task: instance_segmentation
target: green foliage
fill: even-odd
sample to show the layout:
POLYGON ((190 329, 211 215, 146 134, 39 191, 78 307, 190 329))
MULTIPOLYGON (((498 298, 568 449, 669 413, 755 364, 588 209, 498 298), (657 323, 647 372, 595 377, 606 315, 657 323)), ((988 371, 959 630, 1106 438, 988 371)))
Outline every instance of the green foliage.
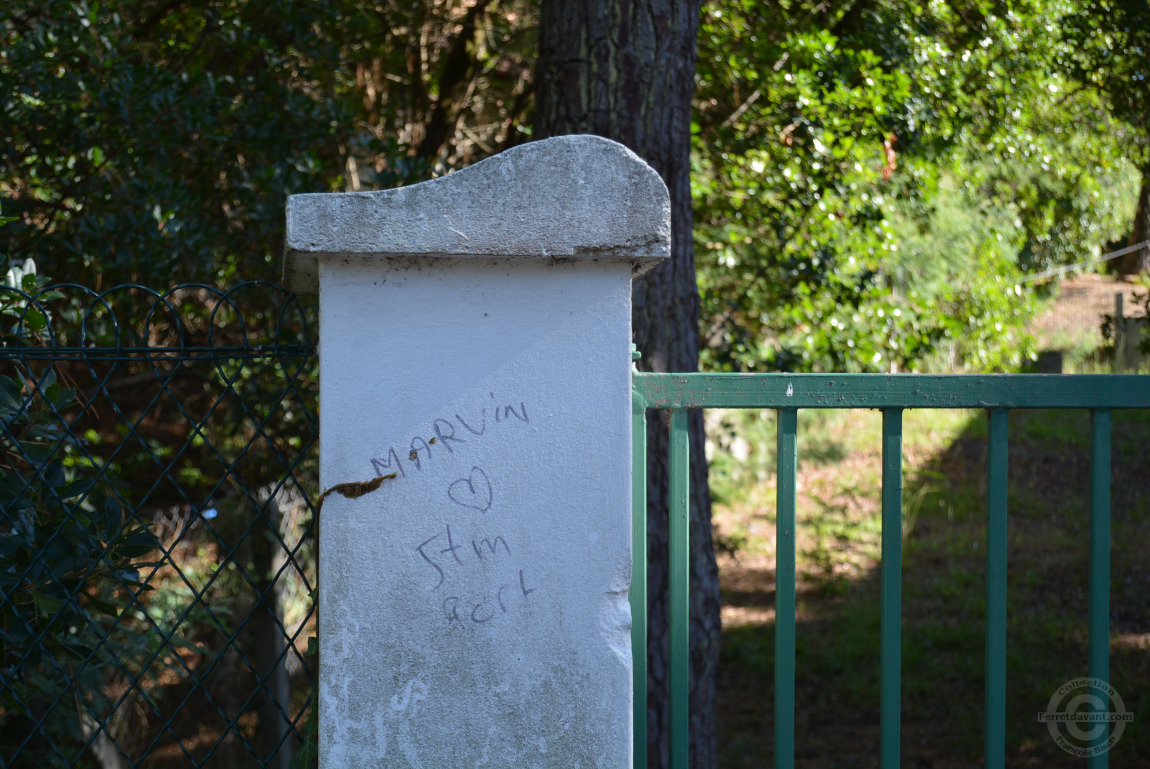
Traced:
MULTIPOLYGON (((985 335, 986 348, 955 345, 945 313, 957 303, 991 313, 1018 298, 1012 286, 998 280, 976 289, 972 279, 1080 260, 1124 233, 1130 214, 1130 186, 1141 140, 1140 77, 1144 10, 1136 2, 1054 1, 854 4, 834 8, 811 0, 778 5, 728 0, 707 4, 699 37, 693 188, 705 366, 715 369, 903 370, 938 364, 975 367, 1025 357, 1026 349, 985 335), (957 192, 974 216, 958 246, 935 228, 957 192), (956 283, 983 297, 966 301, 956 283)), ((280 0, 261 8, 229 0, 202 11, 176 3, 12 3, 2 18, 0 184, 18 221, 0 240, 16 258, 32 257, 78 282, 99 286, 131 280, 158 285, 186 279, 217 283, 278 276, 283 200, 290 191, 392 187, 449 171, 525 138, 536 8, 525 2, 375 6, 355 2, 280 0)), ((980 325, 1013 327, 1022 315, 984 317, 980 325)))
POLYGON ((1150 74, 1150 6, 1142 0, 1080 0, 1065 5, 1057 29, 1059 62, 1077 88, 1094 93, 1115 124, 1108 127, 1135 164, 1145 171, 1150 160, 1150 112, 1147 108, 1147 79, 1150 74))
POLYGON ((1138 196, 1138 172, 1112 128, 1097 98, 1086 92, 1068 93, 1062 80, 1049 83, 1045 91, 1037 94, 1035 101, 1018 108, 1020 115, 1009 133, 999 133, 988 140, 985 151, 968 145, 961 148, 951 173, 963 182, 965 203, 979 209, 996 208, 998 220, 992 228, 1009 242, 1020 266, 1027 271, 1041 271, 1055 265, 1080 262, 1101 254, 1103 245, 1126 237, 1138 196))
POLYGON ((1125 231, 1132 212, 1134 171, 1114 137, 1090 125, 1108 125, 1099 98, 1068 85, 1050 31, 1066 7, 1037 0, 1008 7, 992 4, 857 3, 838 10, 819 4, 711 3, 700 33, 698 111, 694 145, 697 260, 702 298, 704 365, 713 369, 898 371, 937 366, 983 370, 1016 367, 1031 354, 1022 328, 1035 306, 1018 280, 1029 270, 1085 259, 1125 231))
MULTIPOLYGON (((0 325, 0 343, 5 342, 4 335, 39 340, 48 326, 48 318, 41 303, 24 301, 20 295, 10 291, 0 291, 0 325)), ((60 298, 59 292, 48 290, 48 280, 37 274, 37 267, 34 260, 26 259, 21 265, 10 265, 3 285, 17 289, 25 294, 36 294, 46 301, 60 298)))
POLYGON ((955 368, 955 361, 979 371, 1006 371, 1018 368, 1033 357, 1033 341, 1023 329, 1037 311, 1037 300, 1016 281, 1021 275, 1009 262, 1005 264, 990 247, 977 250, 972 272, 949 284, 939 297, 937 324, 948 343, 942 350, 949 350, 953 357, 949 368, 955 368))
POLYGON ((76 282, 94 287, 132 280, 158 286, 189 279, 226 283, 241 277, 277 276, 285 196, 289 192, 331 189, 322 170, 331 168, 344 112, 332 99, 321 96, 336 67, 335 48, 315 32, 334 4, 329 2, 214 3, 208 6, 114 1, 97 4, 69 0, 15 1, 0 14, 0 121, 0 191, 12 195, 7 207, 20 220, 0 234, 0 247, 16 258, 33 257, 76 282))

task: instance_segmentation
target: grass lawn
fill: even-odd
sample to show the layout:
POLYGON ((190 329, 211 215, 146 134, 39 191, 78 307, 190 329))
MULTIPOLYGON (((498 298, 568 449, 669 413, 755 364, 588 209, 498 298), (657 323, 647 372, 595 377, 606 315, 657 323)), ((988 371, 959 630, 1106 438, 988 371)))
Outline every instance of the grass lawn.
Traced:
MULTIPOLYGON (((796 708, 796 765, 807 767, 878 767, 880 478, 881 414, 874 412, 803 411, 799 423, 799 573, 796 708)), ((904 413, 904 508, 902 764, 909 767, 970 767, 982 764, 985 572, 986 414, 978 412, 918 410, 904 413)), ((1037 718, 1061 683, 1087 674, 1088 413, 1080 411, 1015 412, 1010 415, 1007 751, 1009 766, 1078 767, 1084 763, 1059 749, 1037 718)), ((723 645, 720 681, 720 741, 723 767, 769 767, 773 757, 774 504, 774 414, 723 412, 709 415, 713 449, 712 475, 723 594, 723 645)), ((1150 685, 1150 412, 1114 412, 1113 431, 1111 637, 1111 681, 1136 717, 1110 754, 1111 766, 1150 766, 1150 685)))

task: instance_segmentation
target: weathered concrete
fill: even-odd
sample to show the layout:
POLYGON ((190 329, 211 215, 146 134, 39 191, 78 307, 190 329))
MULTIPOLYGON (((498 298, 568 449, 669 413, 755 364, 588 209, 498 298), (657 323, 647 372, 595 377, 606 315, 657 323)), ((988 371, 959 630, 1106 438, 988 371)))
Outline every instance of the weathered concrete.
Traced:
POLYGON ((321 316, 321 480, 325 488, 383 477, 374 490, 350 487, 326 497, 320 521, 320 766, 325 769, 352 767, 628 767, 631 761, 630 538, 630 281, 634 265, 667 254, 666 192, 652 170, 616 144, 591 137, 566 137, 524 147, 402 195, 336 195, 289 200, 293 244, 310 243, 320 252, 289 252, 288 261, 317 263, 321 316), (445 222, 482 245, 481 252, 447 253, 461 244, 444 235, 445 222), (511 190, 532 200, 460 200, 478 190, 511 190), (432 201, 451 210, 420 211, 411 201, 432 201), (425 243, 408 230, 421 221, 427 223, 425 243), (452 193, 451 180, 466 180, 465 192, 452 193), (353 219, 366 210, 374 225, 353 219), (517 230, 515 210, 530 231, 517 230), (331 222, 347 224, 347 240, 331 222), (548 258, 558 250, 575 259, 548 258))
POLYGON ((300 293, 316 291, 316 260, 322 256, 396 255, 549 257, 583 259, 627 258, 641 270, 669 255, 669 198, 661 179, 631 151, 616 142, 592 136, 566 136, 522 145, 448 176, 409 187, 377 192, 293 195, 288 200, 284 282, 289 289, 300 293))

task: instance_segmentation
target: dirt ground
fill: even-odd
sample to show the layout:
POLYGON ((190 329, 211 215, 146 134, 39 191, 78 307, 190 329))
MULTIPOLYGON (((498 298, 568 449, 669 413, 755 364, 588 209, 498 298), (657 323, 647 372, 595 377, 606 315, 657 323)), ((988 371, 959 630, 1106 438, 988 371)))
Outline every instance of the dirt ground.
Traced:
POLYGON ((1058 295, 1051 307, 1037 318, 1032 330, 1038 341, 1040 349, 1059 348, 1069 340, 1088 337, 1101 344, 1100 324, 1103 315, 1115 313, 1117 293, 1123 294, 1123 317, 1141 317, 1145 315, 1144 310, 1135 303, 1135 293, 1146 293, 1137 284, 1115 280, 1109 277, 1095 274, 1086 274, 1067 279, 1060 284, 1058 295))

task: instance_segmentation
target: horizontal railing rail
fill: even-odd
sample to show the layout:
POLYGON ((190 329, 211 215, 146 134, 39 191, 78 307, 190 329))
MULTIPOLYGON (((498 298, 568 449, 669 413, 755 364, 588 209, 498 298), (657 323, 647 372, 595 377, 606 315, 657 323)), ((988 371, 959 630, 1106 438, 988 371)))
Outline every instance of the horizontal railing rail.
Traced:
POLYGON ((960 375, 904 374, 633 374, 633 394, 648 408, 662 409, 697 408, 830 408, 853 409, 895 408, 983 409, 1104 408, 1150 408, 1150 377, 1142 375, 1056 375, 1032 374, 960 375))
MULTIPOLYGON (((801 409, 877 409, 882 410, 880 766, 890 769, 900 766, 900 735, 902 568, 902 469, 903 413, 904 409, 983 409, 989 414, 988 451, 985 706, 985 766, 992 769, 1006 766, 1007 490, 1008 412, 1013 409, 1087 409, 1091 414, 1089 617, 1089 677, 1109 681, 1110 480, 1111 410, 1150 408, 1150 376, 1122 375, 653 374, 633 373, 633 521, 634 551, 632 599, 635 660, 635 767, 646 766, 647 720, 646 685, 646 410, 670 410, 669 611, 670 635, 670 756, 673 769, 688 767, 689 615, 689 461, 688 410, 706 408, 771 409, 777 411, 776 615, 775 628, 775 768, 788 769, 794 765, 794 694, 795 690, 797 413, 801 409)), ((1089 758, 1092 769, 1108 766, 1105 751, 1089 758)), ((1105 744, 1105 733, 1095 741, 1105 744)))

